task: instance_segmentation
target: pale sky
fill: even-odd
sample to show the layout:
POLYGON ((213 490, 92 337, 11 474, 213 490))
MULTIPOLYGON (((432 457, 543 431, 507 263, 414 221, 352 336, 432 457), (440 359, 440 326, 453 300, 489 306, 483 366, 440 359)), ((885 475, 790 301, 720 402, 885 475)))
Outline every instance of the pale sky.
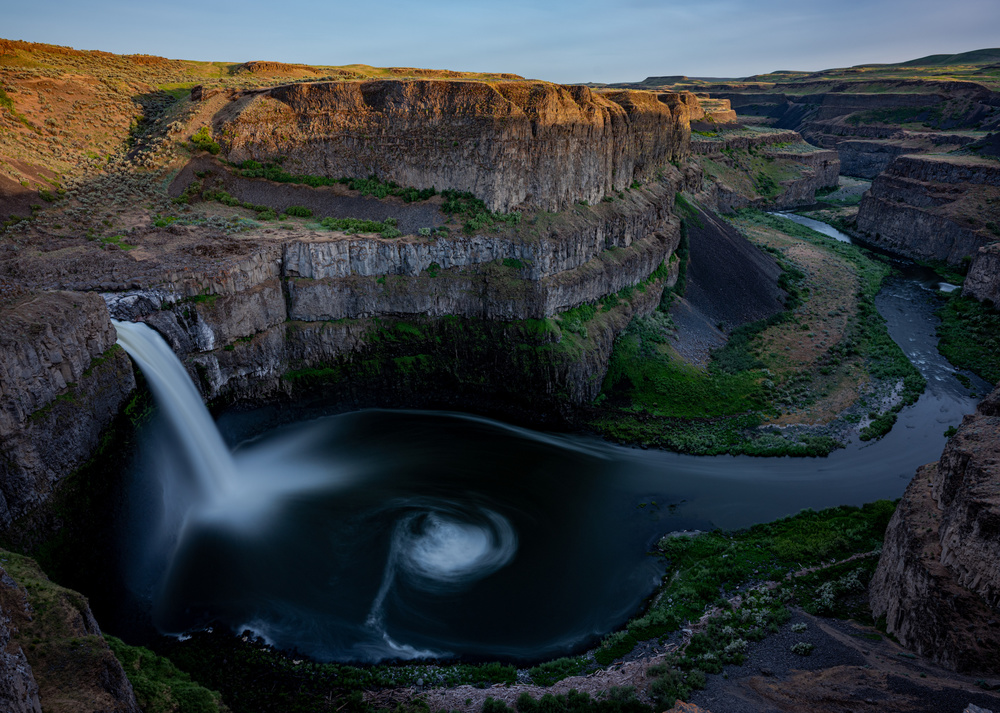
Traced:
POLYGON ((513 73, 560 83, 637 81, 651 75, 742 76, 782 69, 814 70, 866 63, 903 61, 930 54, 954 53, 1000 45, 1000 0, 797 0, 555 0, 492 2, 481 0, 384 0, 377 2, 329 0, 239 1, 178 0, 148 4, 121 0, 46 0, 42 2, 0 0, 0 37, 125 53, 144 53, 182 59, 232 61, 265 60, 330 65, 357 63, 513 73))

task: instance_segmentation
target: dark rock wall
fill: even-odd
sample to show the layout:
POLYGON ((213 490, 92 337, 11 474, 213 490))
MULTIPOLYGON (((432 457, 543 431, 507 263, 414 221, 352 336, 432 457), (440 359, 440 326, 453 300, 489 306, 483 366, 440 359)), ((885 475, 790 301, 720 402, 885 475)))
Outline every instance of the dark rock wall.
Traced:
POLYGON ((52 292, 29 295, 0 313, 0 530, 48 497, 49 492, 64 477, 82 464, 96 448, 102 430, 109 425, 135 383, 128 357, 114 345, 116 336, 103 301, 95 294, 52 292))
POLYGON ((876 617, 885 617, 887 629, 905 646, 949 668, 967 672, 996 672, 1000 667, 1000 498, 1000 388, 981 404, 976 414, 967 416, 957 434, 950 439, 939 462, 922 467, 908 487, 887 529, 884 549, 870 587, 871 608, 876 617))
POLYGON ((979 248, 997 240, 998 236, 988 226, 992 218, 1000 220, 1000 208, 995 207, 991 195, 1000 183, 1000 164, 964 156, 906 156, 897 157, 884 173, 877 178, 859 206, 857 228, 872 244, 911 258, 940 261, 955 265, 978 252, 979 248))

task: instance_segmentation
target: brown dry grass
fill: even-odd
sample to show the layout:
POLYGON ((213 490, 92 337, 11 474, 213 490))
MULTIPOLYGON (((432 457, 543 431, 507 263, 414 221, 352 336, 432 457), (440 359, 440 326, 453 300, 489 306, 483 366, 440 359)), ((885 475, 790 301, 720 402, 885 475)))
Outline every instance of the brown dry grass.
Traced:
POLYGON ((820 247, 788 236, 773 229, 760 226, 747 227, 748 237, 759 244, 778 249, 805 274, 801 287, 809 292, 791 320, 769 327, 760 335, 757 355, 772 373, 772 378, 779 383, 803 373, 811 374, 811 389, 818 397, 804 409, 785 414, 772 422, 778 425, 787 425, 795 423, 829 423, 857 400, 861 387, 868 379, 860 356, 845 360, 828 374, 822 373, 820 363, 832 347, 842 341, 850 329, 850 322, 857 310, 860 281, 853 266, 846 260, 820 247))

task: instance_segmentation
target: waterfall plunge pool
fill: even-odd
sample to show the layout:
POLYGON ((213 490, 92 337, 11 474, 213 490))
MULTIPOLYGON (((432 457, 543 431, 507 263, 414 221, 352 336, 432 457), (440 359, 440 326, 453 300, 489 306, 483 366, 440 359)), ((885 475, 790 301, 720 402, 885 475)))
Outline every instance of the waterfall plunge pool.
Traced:
MULTIPOLYGON (((933 277, 914 273, 888 283, 876 301, 894 339, 928 379, 928 389, 915 406, 904 409, 891 433, 876 443, 854 444, 823 459, 697 457, 620 447, 587 437, 543 434, 468 415, 434 412, 367 410, 285 425, 248 439, 269 419, 267 412, 223 414, 218 426, 234 447, 231 453, 214 431, 192 385, 179 386, 177 371, 130 352, 146 373, 158 401, 187 398, 184 408, 161 406, 164 415, 148 426, 130 497, 128 588, 142 619, 168 634, 182 634, 212 626, 254 631, 272 644, 323 660, 370 662, 388 659, 451 658, 533 661, 577 652, 627 620, 654 590, 663 570, 648 552, 660 536, 673 531, 742 527, 811 509, 899 497, 918 466, 939 458, 947 430, 976 404, 936 348, 933 277), (171 373, 158 387, 155 372, 171 373)), ((121 325, 121 332, 146 332, 151 344, 160 339, 143 325, 121 325)), ((144 348, 169 361, 173 353, 164 345, 144 348)), ((984 394, 988 385, 973 378, 973 388, 984 394)))

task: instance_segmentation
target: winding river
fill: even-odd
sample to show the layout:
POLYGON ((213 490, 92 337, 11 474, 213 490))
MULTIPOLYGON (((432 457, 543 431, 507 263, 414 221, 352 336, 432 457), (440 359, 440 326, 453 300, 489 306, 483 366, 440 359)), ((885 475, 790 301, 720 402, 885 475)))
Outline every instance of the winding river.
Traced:
MULTIPOLYGON (((929 275, 910 270, 887 284, 876 300, 893 337, 929 381, 920 401, 902 411, 892 432, 876 443, 855 442, 823 459, 697 457, 620 447, 590 437, 538 433, 482 418, 453 413, 368 410, 278 427, 248 440, 239 435, 253 430, 254 414, 227 414, 218 420, 222 438, 235 445, 231 451, 212 435, 196 393, 179 383, 169 348, 143 325, 120 325, 123 343, 146 373, 159 403, 176 400, 146 431, 131 498, 130 586, 160 632, 180 635, 209 625, 251 630, 275 645, 323 660, 374 661, 389 659, 440 658, 535 660, 571 653, 623 623, 655 588, 662 572, 648 550, 662 534, 678 530, 742 527, 814 508, 899 497, 918 466, 939 458, 948 426, 956 426, 977 402, 936 349, 934 310, 939 286, 929 275)), ((793 216, 789 217, 830 234, 829 226, 793 216)), ((983 395, 989 386, 970 375, 973 390, 983 395)))

